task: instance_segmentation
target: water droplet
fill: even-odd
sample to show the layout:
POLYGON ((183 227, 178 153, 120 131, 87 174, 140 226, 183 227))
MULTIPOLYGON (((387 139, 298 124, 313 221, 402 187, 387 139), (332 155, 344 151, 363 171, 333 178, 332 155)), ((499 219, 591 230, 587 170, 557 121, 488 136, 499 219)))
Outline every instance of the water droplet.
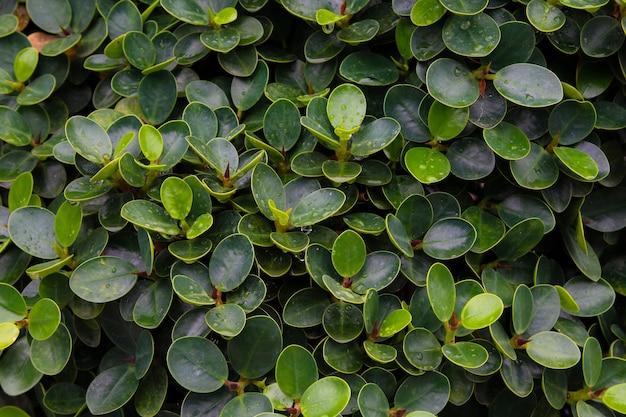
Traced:
POLYGON ((312 226, 308 225, 306 225, 301 227, 301 232, 306 233, 304 234, 309 234, 312 230, 312 226))
POLYGON ((417 360, 423 360, 423 354, 421 352, 417 352, 415 355, 417 360))
POLYGON ((461 22, 461 25, 460 23, 459 27, 461 30, 466 30, 470 28, 471 26, 471 22, 468 20, 461 22))
POLYGON ((341 110, 345 110, 344 111, 347 109, 346 105, 341 105, 341 110))
POLYGON ((464 72, 461 67, 456 67, 454 70, 454 75, 458 77, 459 76, 463 75, 464 73, 464 72))
POLYGON ((105 287, 107 289, 109 289, 111 285, 110 284, 106 284, 105 287))
POLYGON ((525 96, 526 99, 529 100, 534 100, 535 98, 534 96, 528 93, 525 96))

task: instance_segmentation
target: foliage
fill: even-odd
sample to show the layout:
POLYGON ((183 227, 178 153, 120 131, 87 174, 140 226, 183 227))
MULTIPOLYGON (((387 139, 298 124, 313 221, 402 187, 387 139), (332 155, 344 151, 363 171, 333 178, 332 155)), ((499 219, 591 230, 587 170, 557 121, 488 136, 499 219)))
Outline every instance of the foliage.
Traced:
POLYGON ((626 204, 624 150, 626 62, 626 7, 621 0, 271 0, 3 0, 0 9, 0 417, 54 415, 269 417, 486 415, 493 416, 609 416, 626 414, 626 258, 623 253, 626 204))

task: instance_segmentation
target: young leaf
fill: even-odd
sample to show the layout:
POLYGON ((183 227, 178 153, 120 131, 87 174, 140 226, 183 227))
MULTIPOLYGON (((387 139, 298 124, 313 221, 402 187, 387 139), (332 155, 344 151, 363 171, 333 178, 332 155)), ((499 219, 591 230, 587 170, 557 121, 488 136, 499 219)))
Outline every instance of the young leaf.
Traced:
POLYGON ((497 321, 504 311, 504 306, 502 300, 496 295, 489 293, 484 293, 475 296, 468 300, 461 312, 461 322, 463 326, 468 329, 479 329, 487 327, 497 321))
POLYGON ((447 322, 452 316, 456 300, 456 292, 454 284, 454 279, 449 269, 444 264, 436 263, 429 268, 426 278, 426 286, 428 293, 428 297, 432 310, 441 322, 447 322))
POLYGON ((307 388, 302 395, 300 403, 302 413, 304 417, 322 417, 331 415, 335 416, 341 413, 348 403, 350 399, 350 386, 342 379, 335 376, 329 376, 316 381, 307 388))

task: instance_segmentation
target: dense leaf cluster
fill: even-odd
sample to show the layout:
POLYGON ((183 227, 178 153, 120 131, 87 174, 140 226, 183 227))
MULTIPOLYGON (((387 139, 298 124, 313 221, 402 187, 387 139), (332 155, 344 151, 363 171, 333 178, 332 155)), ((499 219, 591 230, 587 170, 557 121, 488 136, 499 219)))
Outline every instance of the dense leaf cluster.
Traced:
POLYGON ((0 417, 91 415, 159 417, 316 417, 551 416, 609 417, 626 413, 626 256, 623 251, 626 204, 624 149, 626 121, 626 3, 602 0, 2 0, 0 10, 0 417))

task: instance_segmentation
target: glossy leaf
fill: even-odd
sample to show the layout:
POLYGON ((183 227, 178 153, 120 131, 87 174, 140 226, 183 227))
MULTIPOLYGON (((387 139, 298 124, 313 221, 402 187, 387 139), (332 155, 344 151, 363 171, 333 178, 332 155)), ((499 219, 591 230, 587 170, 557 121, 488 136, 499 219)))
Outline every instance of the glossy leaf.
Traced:
POLYGON ((483 293, 473 297, 466 303, 461 312, 460 317, 462 325, 466 328, 471 329, 478 329, 490 326, 492 324, 497 321, 504 311, 504 306, 502 300, 496 295, 489 293, 483 293))
POLYGON ((476 231, 470 223, 460 218, 445 218, 433 224, 424 237, 422 244, 423 249, 426 254, 436 259, 443 260, 456 258, 463 255, 472 248, 476 239, 476 231))
POLYGON ((209 264, 209 274, 212 284, 219 290, 224 292, 233 290, 243 282, 250 272, 254 260, 253 247, 249 240, 245 235, 239 234, 233 234, 221 241, 215 248, 209 264))
POLYGON ((332 256, 333 265, 338 273, 344 277, 351 277, 357 273, 362 268, 365 263, 366 255, 366 248, 363 239, 355 232, 349 230, 342 233, 335 241, 333 245, 332 256))
POLYGON ((438 182, 447 177, 450 172, 450 163, 446 157, 439 151, 423 147, 417 147, 409 150, 405 155, 405 163, 410 173, 421 182, 427 184, 438 182))
POLYGON ((300 398, 307 388, 318 379, 317 367, 313 357, 310 352, 298 345, 290 345, 283 350, 277 360, 276 365, 276 379, 281 390, 290 398, 300 398))
POLYGON ((203 393, 216 391, 221 387, 228 377, 228 367, 223 354, 212 342, 207 339, 199 337, 182 337, 175 340, 170 346, 167 353, 167 363, 169 371, 177 382, 190 391, 203 393))
POLYGON ((428 297, 432 310, 440 321, 445 322, 449 320, 454 312, 454 308, 456 299, 456 291, 454 285, 454 280, 452 274, 444 264, 436 263, 429 268, 426 280, 426 286, 428 293, 428 297))
POLYGON ((555 369, 567 369, 577 364, 581 356, 580 350, 570 338, 560 333, 547 331, 538 333, 532 336, 531 341, 527 343, 526 350, 531 359, 544 366, 555 369))
POLYGON ((557 76, 549 70, 536 64, 522 63, 507 66, 499 70, 496 74, 494 81, 494 85, 500 94, 514 103, 527 107, 544 107, 558 103, 563 97, 563 89, 557 76))
POLYGON ((350 387, 343 379, 333 376, 329 376, 316 381, 307 388, 302 395, 300 402, 301 411, 304 417, 320 417, 339 414, 347 405, 350 398, 350 387))

